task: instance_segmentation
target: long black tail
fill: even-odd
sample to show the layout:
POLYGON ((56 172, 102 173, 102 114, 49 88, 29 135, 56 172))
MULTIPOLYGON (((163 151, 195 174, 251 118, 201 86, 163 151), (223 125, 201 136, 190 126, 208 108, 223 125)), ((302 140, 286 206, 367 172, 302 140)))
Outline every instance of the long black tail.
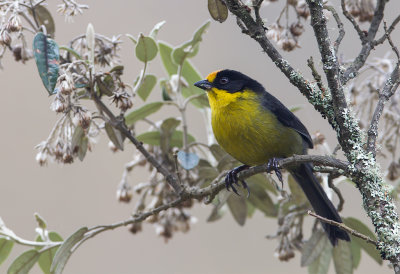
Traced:
MULTIPOLYGON (((308 163, 303 164, 295 168, 290 170, 292 175, 301 187, 316 213, 317 214, 328 219, 338 222, 342 222, 342 220, 334 206, 327 196, 322 187, 316 178, 313 173, 312 165, 308 163)), ((336 245, 339 239, 350 241, 349 235, 344 231, 337 227, 323 222, 321 222, 323 227, 329 238, 329 239, 334 246, 336 245)))

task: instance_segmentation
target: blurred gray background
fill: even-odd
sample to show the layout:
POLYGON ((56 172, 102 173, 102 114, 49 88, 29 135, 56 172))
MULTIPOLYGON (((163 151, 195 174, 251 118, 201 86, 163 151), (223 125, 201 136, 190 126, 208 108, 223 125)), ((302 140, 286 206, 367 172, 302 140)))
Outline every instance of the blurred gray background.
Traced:
MULTIPOLYGON (((33 215, 37 211, 47 220, 49 229, 57 231, 65 238, 80 227, 111 223, 128 219, 134 204, 122 204, 115 199, 115 190, 120 180, 124 163, 130 160, 135 149, 127 143, 125 152, 114 154, 108 149, 105 136, 101 136, 92 153, 88 153, 84 162, 77 161, 70 166, 53 163, 41 168, 35 161, 35 146, 47 137, 58 116, 49 109, 52 98, 48 97, 32 60, 26 64, 16 63, 8 53, 3 62, 4 70, 0 72, 2 98, 0 110, 1 135, 0 176, 0 215, 8 227, 25 239, 34 239, 36 225, 33 215)), ((264 239, 266 235, 275 233, 277 227, 276 220, 266 218, 258 211, 243 227, 239 227, 229 213, 220 221, 213 223, 205 223, 211 207, 197 204, 192 213, 199 219, 187 234, 178 233, 167 243, 156 235, 152 226, 145 223, 143 232, 133 236, 125 227, 103 233, 86 242, 74 253, 65 269, 65 273, 276 273, 307 273, 307 268, 300 268, 299 254, 289 262, 281 262, 273 256, 277 241, 264 239)), ((56 40, 60 45, 85 32, 89 21, 93 24, 96 32, 109 36, 129 33, 136 36, 141 32, 148 33, 156 23, 163 20, 167 21, 157 37, 175 46, 191 38, 194 31, 208 19, 207 1, 157 0, 140 1, 104 0, 86 1, 91 8, 75 18, 73 23, 66 23, 63 16, 55 13, 56 5, 61 2, 52 0, 49 7, 56 22, 56 40)), ((302 105, 302 109, 297 113, 311 133, 319 130, 329 138, 331 147, 335 146, 334 132, 278 70, 254 41, 241 33, 231 15, 223 25, 213 21, 201 45, 199 54, 192 60, 203 76, 216 69, 229 68, 240 70, 258 80, 287 106, 302 105)), ((309 70, 305 64, 308 57, 313 55, 315 60, 319 60, 312 33, 307 25, 307 32, 300 39, 301 48, 293 52, 283 54, 311 80, 309 70)), ((125 36, 121 54, 125 71, 124 80, 132 84, 143 65, 134 57, 134 46, 125 36)), ((360 195, 351 185, 344 184, 340 186, 346 200, 343 216, 353 216, 370 223, 362 209, 360 195)), ((358 52, 360 45, 352 28, 346 24, 348 31, 341 48, 345 59, 353 58, 358 52)), ((363 252, 361 264, 355 273, 393 273, 385 266, 380 267, 363 252)), ((202 121, 198 114, 192 108, 189 115, 189 129, 201 140, 205 139, 202 121)), ((270 21, 274 21, 283 3, 277 3, 262 9, 262 15, 270 21)), ((158 58, 151 63, 148 71, 161 77, 166 75, 158 58)), ((131 184, 146 180, 146 172, 136 169, 129 178, 131 184)), ((14 257, 24 249, 16 245, 10 257, 0 268, 0 273, 4 273, 14 257)), ((391 1, 389 5, 388 18, 393 18, 400 5, 399 1, 391 1)), ((160 99, 158 84, 151 98, 160 99)), ((381 57, 388 48, 374 52, 381 57)), ((156 121, 166 113, 152 116, 156 121)), ((142 105, 138 98, 134 103, 134 107, 142 105)), ((36 265, 32 273, 42 273, 36 265)), ((337 31, 332 23, 332 32, 336 36, 337 31)), ((397 42, 398 30, 392 38, 397 42)), ((337 7, 339 0, 331 3, 337 7)), ((332 262, 330 273, 334 273, 332 262)))

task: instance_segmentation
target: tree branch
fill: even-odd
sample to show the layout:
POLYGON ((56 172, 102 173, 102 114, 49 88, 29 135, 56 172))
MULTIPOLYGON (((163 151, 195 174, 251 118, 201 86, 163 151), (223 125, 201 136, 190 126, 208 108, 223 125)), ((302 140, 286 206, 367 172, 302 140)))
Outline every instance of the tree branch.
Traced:
POLYGON ((378 245, 378 243, 367 236, 355 230, 350 228, 344 224, 325 218, 314 213, 310 211, 308 211, 307 214, 314 217, 323 222, 331 225, 336 226, 354 236, 360 238, 364 240, 368 243, 370 243, 376 246, 378 245))

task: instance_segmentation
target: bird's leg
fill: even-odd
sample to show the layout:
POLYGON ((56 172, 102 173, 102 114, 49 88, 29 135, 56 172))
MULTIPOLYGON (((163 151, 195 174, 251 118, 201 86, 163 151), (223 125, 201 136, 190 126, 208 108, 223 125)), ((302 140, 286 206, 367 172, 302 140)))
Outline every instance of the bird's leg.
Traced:
MULTIPOLYGON (((241 165, 229 171, 225 178, 225 182, 226 188, 229 192, 230 187, 231 189, 232 187, 232 191, 239 196, 240 196, 236 189, 233 185, 234 184, 238 185, 238 179, 237 177, 238 173, 249 168, 251 166, 245 165, 241 165)), ((247 184, 244 180, 240 180, 242 184, 243 188, 245 188, 246 189, 248 193, 247 198, 250 194, 250 191, 247 184)))
POLYGON ((275 171, 275 173, 281 183, 283 184, 282 174, 281 173, 279 163, 278 163, 281 158, 270 158, 267 164, 267 171, 268 173, 272 173, 272 171, 275 171))

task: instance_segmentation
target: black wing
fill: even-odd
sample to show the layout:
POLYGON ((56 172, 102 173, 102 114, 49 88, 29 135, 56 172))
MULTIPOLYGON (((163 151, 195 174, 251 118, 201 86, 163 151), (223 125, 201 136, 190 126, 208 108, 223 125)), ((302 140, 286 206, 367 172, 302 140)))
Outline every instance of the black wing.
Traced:
POLYGON ((265 107, 269 110, 276 115, 277 119, 284 125, 293 129, 299 133, 307 144, 309 148, 313 148, 313 144, 312 139, 306 128, 296 116, 287 108, 276 98, 272 95, 265 91, 264 90, 262 97, 263 97, 262 102, 263 107, 265 107))

